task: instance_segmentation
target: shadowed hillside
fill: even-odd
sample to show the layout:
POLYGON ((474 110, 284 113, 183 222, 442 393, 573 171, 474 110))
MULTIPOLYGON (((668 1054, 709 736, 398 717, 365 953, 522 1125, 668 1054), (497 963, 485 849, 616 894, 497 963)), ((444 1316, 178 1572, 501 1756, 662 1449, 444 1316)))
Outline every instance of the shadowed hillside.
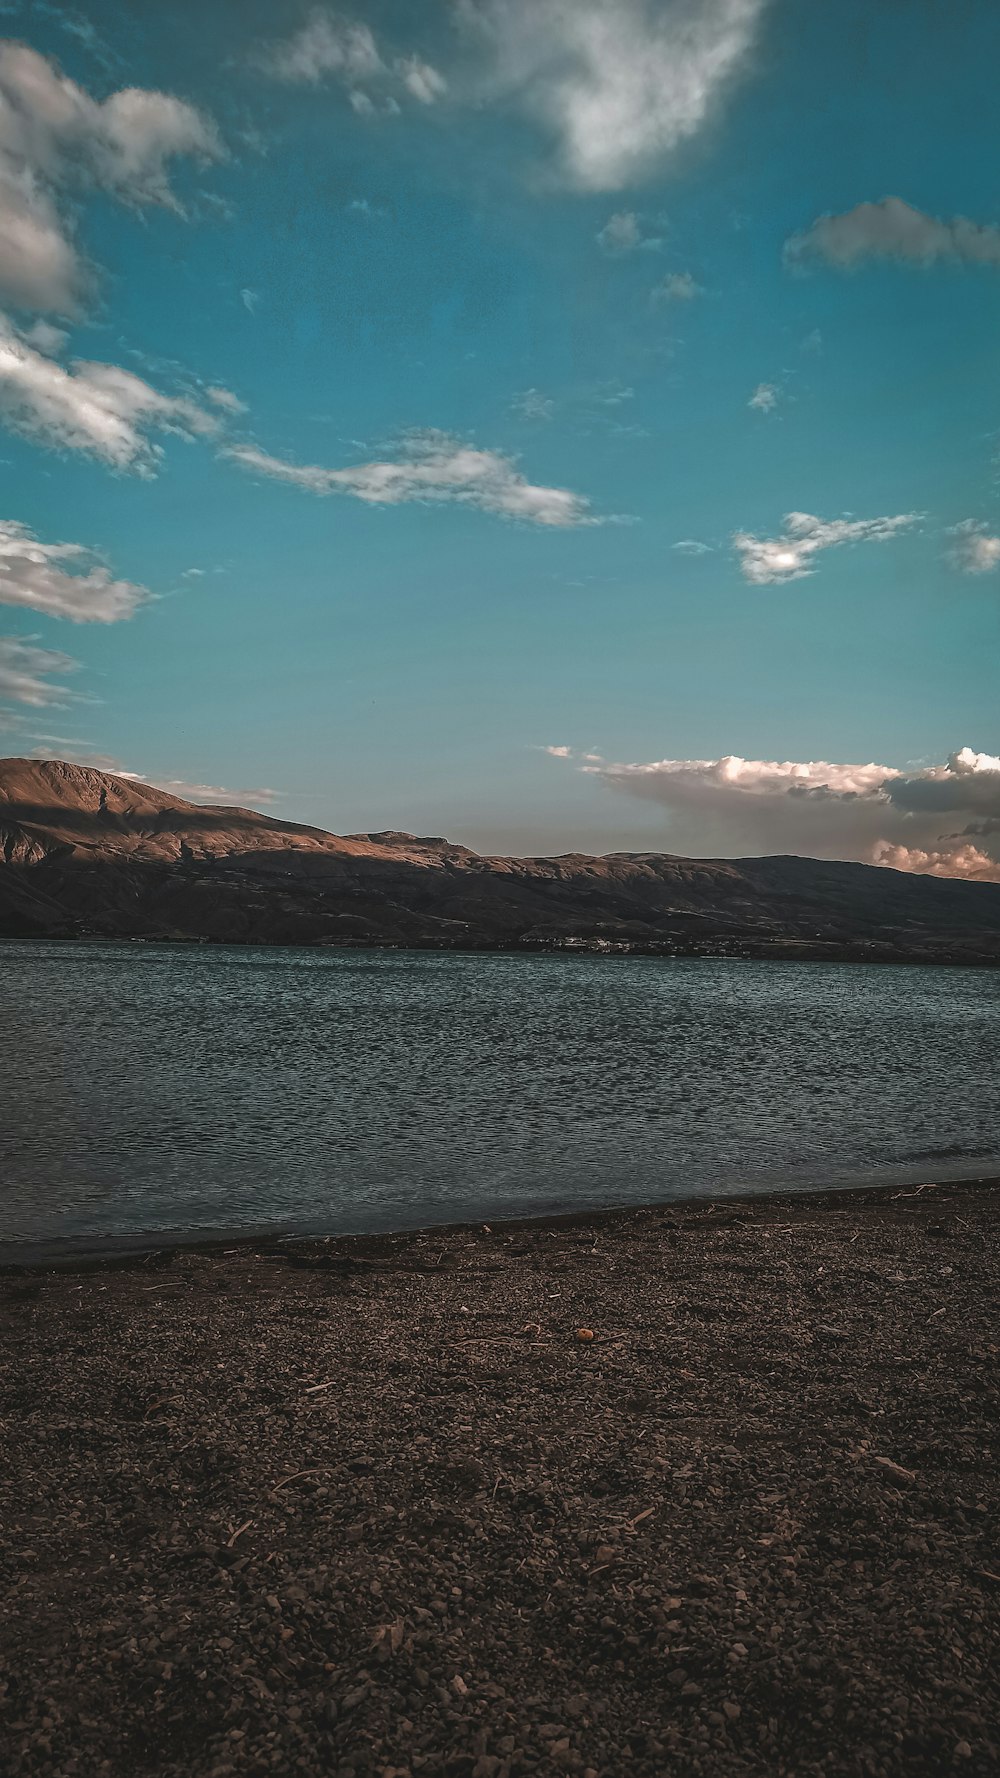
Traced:
POLYGON ((1000 963, 1000 886, 915 876, 871 866, 791 857, 699 861, 655 853, 520 859, 482 856, 445 840, 394 833, 337 836, 239 808, 197 806, 148 785, 60 761, 0 760, 0 937, 98 937, 262 943, 388 944, 453 948, 605 948, 673 953, 1000 963))

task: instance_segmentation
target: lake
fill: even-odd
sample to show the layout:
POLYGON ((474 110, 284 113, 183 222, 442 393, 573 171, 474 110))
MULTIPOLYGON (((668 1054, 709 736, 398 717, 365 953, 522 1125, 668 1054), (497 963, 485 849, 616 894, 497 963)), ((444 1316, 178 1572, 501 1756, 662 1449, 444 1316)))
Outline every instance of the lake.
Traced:
POLYGON ((160 1231, 354 1231, 778 1188, 963 1178, 1000 1172, 1000 973, 961 969, 604 957, 485 955, 139 944, 26 942, 2 945, 0 1243, 84 1244, 160 1231))

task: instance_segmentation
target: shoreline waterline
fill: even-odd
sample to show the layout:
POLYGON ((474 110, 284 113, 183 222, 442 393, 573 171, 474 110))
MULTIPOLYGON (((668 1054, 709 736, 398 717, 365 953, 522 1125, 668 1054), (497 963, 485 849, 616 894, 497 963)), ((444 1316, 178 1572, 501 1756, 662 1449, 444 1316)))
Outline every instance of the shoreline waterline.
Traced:
POLYGON ((641 1203, 624 1202, 455 1219, 336 1229, 277 1226, 240 1226, 223 1229, 155 1230, 128 1235, 48 1241, 0 1241, 0 1276, 40 1270, 68 1273, 106 1267, 141 1265, 152 1257, 198 1254, 210 1257, 241 1252, 273 1254, 298 1247, 394 1247, 423 1238, 437 1237, 443 1240, 487 1229, 493 1234, 538 1233, 593 1226, 604 1227, 697 1212, 706 1219, 718 1212, 808 1205, 819 1210, 890 1204, 900 1198, 925 1197, 929 1205, 938 1189, 956 1188, 985 1193, 1000 1192, 1000 1175, 968 1175, 943 1171, 933 1181, 922 1175, 886 1181, 752 1191, 721 1191, 711 1195, 678 1196, 641 1203))

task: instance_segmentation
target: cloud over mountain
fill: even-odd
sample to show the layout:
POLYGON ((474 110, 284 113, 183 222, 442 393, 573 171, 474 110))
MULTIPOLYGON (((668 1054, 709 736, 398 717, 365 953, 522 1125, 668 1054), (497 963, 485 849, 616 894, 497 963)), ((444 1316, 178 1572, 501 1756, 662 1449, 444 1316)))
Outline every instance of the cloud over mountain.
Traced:
POLYGON ((714 759, 662 759, 640 764, 596 761, 564 747, 546 750, 560 758, 575 757, 579 769, 613 791, 656 804, 666 812, 678 849, 698 854, 785 853, 890 864, 893 868, 1000 881, 1000 757, 962 747, 942 764, 905 770, 878 763, 848 764, 825 761, 771 761, 731 756, 714 759), (968 823, 956 833, 957 821, 968 823))

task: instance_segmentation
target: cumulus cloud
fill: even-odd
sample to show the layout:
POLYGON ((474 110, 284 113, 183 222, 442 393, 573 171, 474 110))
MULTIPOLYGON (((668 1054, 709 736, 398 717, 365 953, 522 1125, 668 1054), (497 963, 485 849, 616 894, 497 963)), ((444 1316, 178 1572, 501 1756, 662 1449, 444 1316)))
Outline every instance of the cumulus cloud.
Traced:
POLYGON ((690 272, 669 273, 651 293, 654 304, 669 302, 689 302, 704 293, 690 272))
POLYGON ((820 260, 840 269, 851 269, 867 260, 886 259, 928 267, 936 263, 1000 265, 1000 225, 975 223, 963 217, 942 220, 923 213, 897 197, 887 197, 877 202, 862 203, 846 213, 822 215, 806 230, 791 237, 784 246, 785 264, 798 270, 820 260))
POLYGON ((913 873, 989 882, 1000 882, 1000 863, 971 844, 953 846, 931 851, 884 842, 875 849, 870 861, 887 868, 913 873))
POLYGON ((113 579, 106 567, 93 563, 91 552, 80 544, 48 544, 38 541, 27 527, 14 521, 0 521, 0 604, 17 606, 78 622, 111 623, 131 617, 138 606, 151 598, 146 588, 126 581, 113 579))
POLYGON ((444 97, 448 85, 442 73, 416 54, 386 60, 370 27, 323 7, 317 7, 292 36, 260 47, 252 58, 260 70, 287 83, 319 85, 332 80, 346 87, 352 107, 361 114, 373 113, 377 107, 371 91, 381 94, 382 110, 399 111, 392 90, 405 92, 421 104, 432 105, 444 97))
POLYGON ((783 536, 767 540, 744 532, 734 534, 733 543, 745 579, 754 585, 781 584, 815 573, 814 557, 822 550, 842 544, 869 541, 886 541, 917 522, 921 515, 912 513, 864 520, 839 519, 827 522, 807 513, 792 512, 785 515, 783 536))
POLYGON ((219 420, 190 398, 166 396, 132 373, 115 365, 76 360, 69 368, 31 345, 6 317, 0 315, 0 417, 10 428, 52 448, 81 451, 118 470, 151 475, 161 452, 147 435, 155 429, 187 437, 213 435, 219 428, 219 420))
POLYGON ((621 257, 637 251, 659 251, 663 245, 662 235, 645 234, 644 226, 635 212, 621 211, 612 214, 595 238, 602 251, 612 257, 621 257))
POLYGON ((1000 536, 990 534, 985 523, 969 519, 951 528, 951 535, 957 539, 951 553, 952 561, 965 573, 979 575, 995 571, 1000 565, 1000 536))
POLYGON ((876 762, 854 764, 763 760, 728 755, 715 760, 666 758, 645 763, 611 763, 561 748, 547 750, 562 759, 577 759, 579 769, 611 790, 657 805, 669 820, 671 847, 697 856, 776 853, 860 860, 933 875, 967 876, 1000 881, 1000 757, 964 747, 941 764, 905 770, 876 762), (967 824, 957 833, 954 824, 964 816, 967 824))
POLYGON ((748 63, 768 0, 618 0, 611 6, 604 0, 464 0, 461 16, 487 48, 492 63, 488 84, 494 96, 519 105, 554 139, 558 171, 567 182, 586 191, 615 191, 651 174, 670 152, 697 132, 713 114, 722 96, 748 63))
POLYGON ((768 383, 760 383, 749 399, 747 405, 752 409, 765 413, 773 412, 777 406, 780 398, 781 392, 777 385, 768 383))
POLYGON ((584 498, 568 490, 531 484, 517 467, 514 459, 500 452, 477 449, 448 434, 429 430, 408 436, 395 458, 365 463, 341 469, 294 465, 251 446, 234 446, 224 453, 245 469, 295 484, 317 494, 345 493, 372 504, 389 505, 412 501, 461 503, 523 521, 551 527, 568 527, 597 523, 584 498))
POLYGON ((182 156, 205 162, 223 157, 224 149, 212 120, 173 95, 136 88, 121 89, 100 103, 61 72, 55 64, 27 46, 9 41, 0 43, 0 297, 17 308, 76 315, 92 293, 95 279, 74 242, 69 204, 75 193, 97 188, 134 207, 161 206, 181 213, 182 207, 170 184, 170 162, 182 156))
POLYGON ((34 639, 9 637, 0 637, 0 699, 7 699, 33 707, 59 706, 68 703, 72 696, 62 686, 51 684, 52 675, 65 675, 76 670, 78 663, 66 654, 39 646, 34 639))

